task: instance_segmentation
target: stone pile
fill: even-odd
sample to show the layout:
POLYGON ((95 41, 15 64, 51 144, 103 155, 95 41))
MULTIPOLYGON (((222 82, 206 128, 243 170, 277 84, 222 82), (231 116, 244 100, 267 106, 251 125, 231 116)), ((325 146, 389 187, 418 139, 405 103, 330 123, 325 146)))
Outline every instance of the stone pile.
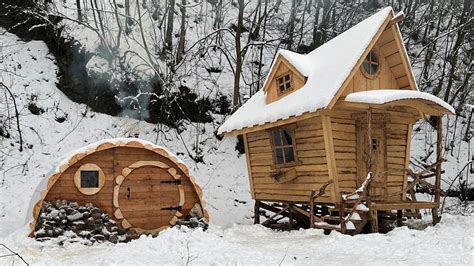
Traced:
POLYGON ((183 219, 179 219, 176 223, 177 226, 185 226, 191 228, 197 228, 199 227, 204 229, 202 230, 207 230, 208 226, 208 224, 204 217, 202 210, 202 208, 200 204, 196 203, 192 209, 190 210, 189 214, 184 217, 183 219))
POLYGON ((79 237, 88 241, 80 241, 88 244, 92 244, 96 242, 101 242, 108 241, 114 243, 123 242, 127 242, 133 239, 136 239, 140 236, 132 229, 124 230, 104 211, 89 203, 84 206, 80 206, 77 202, 71 202, 64 200, 57 200, 52 202, 44 202, 38 219, 35 227, 35 231, 34 235, 36 239, 42 241, 64 236, 72 239, 79 237))

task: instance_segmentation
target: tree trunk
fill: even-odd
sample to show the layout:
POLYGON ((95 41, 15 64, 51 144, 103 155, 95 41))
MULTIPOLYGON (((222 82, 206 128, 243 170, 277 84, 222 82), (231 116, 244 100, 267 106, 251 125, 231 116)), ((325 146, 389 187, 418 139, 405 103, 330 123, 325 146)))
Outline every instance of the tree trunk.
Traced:
POLYGON ((235 111, 240 105, 240 80, 242 65, 241 39, 241 35, 243 24, 244 1, 245 0, 238 0, 238 5, 239 11, 238 16, 237 27, 235 37, 236 62, 234 81, 234 88, 232 108, 235 111))
POLYGON ((174 18, 174 12, 175 0, 169 0, 168 11, 167 23, 166 27, 165 38, 165 42, 164 49, 171 52, 172 48, 173 26, 174 18))
POLYGON ((299 0, 293 0, 292 3, 290 14, 290 16, 287 29, 287 48, 288 50, 292 50, 293 41, 294 35, 295 23, 296 11, 299 0))
POLYGON ((186 6, 186 0, 181 0, 180 13, 181 11, 181 23, 179 39, 178 48, 177 47, 176 58, 175 63, 178 64, 182 60, 184 52, 186 35, 186 9, 185 4, 186 6))
POLYGON ((81 2, 80 4, 81 0, 76 0, 76 3, 78 15, 78 21, 82 22, 83 21, 82 17, 81 2))

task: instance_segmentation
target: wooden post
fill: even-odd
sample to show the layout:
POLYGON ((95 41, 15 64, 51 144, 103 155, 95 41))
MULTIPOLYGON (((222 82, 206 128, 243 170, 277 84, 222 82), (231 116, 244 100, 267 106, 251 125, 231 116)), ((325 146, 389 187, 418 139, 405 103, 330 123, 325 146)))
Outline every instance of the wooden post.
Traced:
POLYGON ((371 232, 374 233, 378 233, 378 216, 376 208, 375 210, 371 209, 370 211, 371 221, 371 232))
POLYGON ((314 198, 315 192, 313 189, 311 192, 310 199, 310 203, 309 201, 310 207, 310 226, 308 227, 313 228, 314 228, 314 198))
MULTIPOLYGON (((434 200, 438 205, 439 208, 440 199, 440 195, 441 173, 442 169, 441 164, 443 159, 442 158, 442 137, 443 139, 442 130, 442 118, 443 117, 440 116, 436 117, 437 136, 436 157, 436 163, 437 163, 435 171, 435 198, 434 200)), ((433 225, 437 224, 440 220, 440 218, 438 214, 438 208, 434 208, 433 210, 432 208, 432 215, 433 225)))
POLYGON ((402 218, 403 214, 403 211, 401 210, 397 210, 397 226, 403 226, 402 218))
POLYGON ((340 196, 340 203, 339 218, 341 230, 341 233, 345 234, 346 232, 345 214, 345 201, 343 197, 343 193, 341 193, 340 196))
POLYGON ((291 204, 288 204, 289 218, 289 230, 293 230, 293 209, 291 204))
POLYGON ((254 207, 254 224, 260 224, 260 201, 257 201, 256 199, 254 207))
POLYGON ((367 113, 367 149, 368 157, 366 163, 367 164, 366 168, 368 172, 372 172, 372 152, 373 154, 372 147, 371 129, 372 125, 372 109, 370 106, 367 113))

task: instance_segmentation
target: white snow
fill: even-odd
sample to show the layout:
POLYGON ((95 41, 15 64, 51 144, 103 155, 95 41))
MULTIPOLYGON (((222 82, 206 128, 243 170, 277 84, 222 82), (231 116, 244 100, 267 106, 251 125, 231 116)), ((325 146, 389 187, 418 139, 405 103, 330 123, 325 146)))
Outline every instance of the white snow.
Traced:
POLYGON ((356 208, 356 210, 366 212, 370 211, 369 210, 369 208, 365 205, 361 203, 362 204, 359 204, 356 208))
POLYGON ((303 114, 307 112, 313 112, 319 109, 326 108, 350 73, 377 32, 388 16, 393 15, 392 7, 387 7, 368 18, 306 55, 302 55, 281 49, 277 54, 282 56, 286 59, 303 75, 308 78, 304 86, 285 97, 267 105, 265 101, 266 94, 261 90, 254 95, 229 118, 225 122, 218 130, 219 134, 276 121, 303 114))
POLYGON ((360 213, 355 212, 351 215, 350 220, 358 221, 362 220, 359 214, 360 213))
POLYGON ((453 114, 456 112, 453 107, 441 99, 431 94, 425 92, 410 90, 402 90, 384 89, 376 90, 364 91, 352 93, 346 96, 345 101, 350 102, 364 103, 375 104, 384 104, 389 103, 394 101, 410 99, 420 99, 429 101, 439 105, 453 114))
MULTIPOLYGON (((39 265, 59 265, 80 264, 84 265, 137 264, 185 265, 187 261, 195 265, 275 265, 280 264, 303 265, 314 265, 321 264, 336 265, 346 264, 357 265, 364 264, 383 265, 417 264, 430 265, 434 264, 465 265, 472 264, 474 257, 474 229, 471 216, 455 216, 446 214, 438 225, 421 230, 408 229, 407 226, 398 228, 387 234, 372 234, 349 236, 334 232, 329 235, 324 235, 322 230, 312 229, 288 232, 273 231, 258 225, 241 225, 225 229, 218 226, 212 226, 208 231, 168 229, 155 238, 143 236, 139 239, 126 244, 102 244, 88 247, 78 243, 68 243, 63 247, 47 243, 42 243, 23 237, 11 237, 4 243, 16 249, 27 261, 39 265)), ((0 263, 11 265, 12 258, 1 260, 0 263)))

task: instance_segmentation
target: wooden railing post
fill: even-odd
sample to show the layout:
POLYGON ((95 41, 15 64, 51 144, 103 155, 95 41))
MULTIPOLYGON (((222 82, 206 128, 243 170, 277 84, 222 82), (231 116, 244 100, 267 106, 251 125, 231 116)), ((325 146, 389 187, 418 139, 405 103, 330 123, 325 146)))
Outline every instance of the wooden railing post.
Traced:
POLYGON ((311 192, 310 199, 310 203, 309 201, 310 207, 310 228, 314 228, 314 200, 315 192, 313 189, 311 192))
POLYGON ((254 224, 260 224, 260 201, 257 201, 256 199, 254 207, 254 224))
POLYGON ((345 217, 345 200, 343 196, 343 193, 341 193, 340 196, 340 203, 339 218, 341 230, 341 233, 345 234, 347 230, 346 226, 345 217))
MULTIPOLYGON (((436 163, 437 163, 435 171, 435 198, 434 200, 438 205, 439 208, 440 201, 440 197, 441 171, 442 171, 441 164, 443 159, 442 158, 442 137, 443 139, 442 130, 442 118, 443 117, 440 116, 436 117, 437 136, 436 157, 436 163)), ((440 220, 440 218, 438 214, 438 208, 434 208, 433 210, 432 208, 432 215, 433 225, 437 224, 440 220)))

